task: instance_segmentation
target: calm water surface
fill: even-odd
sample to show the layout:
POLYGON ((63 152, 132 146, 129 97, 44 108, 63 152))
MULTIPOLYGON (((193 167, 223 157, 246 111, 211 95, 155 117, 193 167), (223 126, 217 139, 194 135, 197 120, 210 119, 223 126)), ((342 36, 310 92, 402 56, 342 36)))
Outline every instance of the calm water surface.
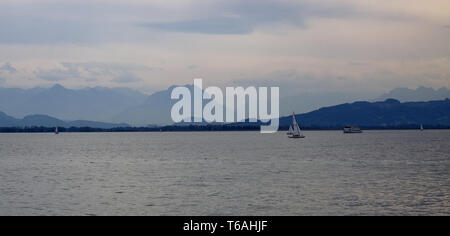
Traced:
POLYGON ((345 135, 338 131, 306 132, 307 138, 303 140, 288 139, 285 134, 263 135, 256 132, 191 133, 132 133, 18 134, 0 134, 0 215, 450 215, 450 130, 438 131, 368 131, 362 134, 345 135))

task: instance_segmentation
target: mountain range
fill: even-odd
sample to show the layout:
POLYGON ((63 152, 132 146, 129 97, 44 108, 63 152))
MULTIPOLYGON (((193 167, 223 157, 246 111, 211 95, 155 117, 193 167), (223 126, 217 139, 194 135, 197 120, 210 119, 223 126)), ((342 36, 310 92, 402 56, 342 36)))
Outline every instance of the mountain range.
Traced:
MULTIPOLYGON (((311 128, 311 127, 322 128, 337 128, 349 125, 356 125, 364 127, 390 127, 415 126, 422 125, 437 127, 450 127, 450 99, 437 101, 421 102, 409 102, 403 103, 394 99, 389 99, 382 102, 357 102, 322 108, 312 112, 296 115, 296 117, 302 127, 311 128)), ((36 126, 53 127, 57 126, 62 127, 87 127, 108 129, 120 127, 129 127, 129 125, 124 123, 110 123, 86 121, 82 120, 74 121, 64 121, 45 115, 35 115, 27 116, 22 119, 17 119, 0 112, 0 127, 29 127, 36 126)), ((288 127, 292 122, 292 116, 280 117, 280 127, 288 127)), ((226 125, 229 126, 256 125, 253 123, 235 123, 226 125)))
POLYGON ((34 126, 38 127, 42 126, 43 127, 64 127, 68 128, 73 127, 89 127, 96 128, 109 129, 119 127, 129 127, 129 125, 124 123, 120 124, 115 124, 111 123, 88 121, 83 120, 71 121, 65 121, 61 120, 45 115, 33 115, 27 116, 22 119, 18 119, 8 115, 0 111, 0 127, 34 127, 34 126))
MULTIPOLYGON (((409 102, 403 103, 394 99, 389 99, 382 102, 357 102, 322 108, 315 111, 304 114, 296 115, 298 121, 302 126, 307 127, 334 128, 349 125, 353 125, 365 127, 395 127, 413 125, 441 126, 446 127, 450 127, 450 99, 437 101, 419 102, 409 102)), ((280 126, 289 126, 292 122, 292 117, 288 117, 280 118, 280 126)))
POLYGON ((424 101, 443 100, 450 97, 450 90, 444 87, 436 90, 432 88, 429 88, 422 86, 414 90, 407 88, 397 88, 391 91, 380 96, 376 101, 383 101, 390 98, 396 99, 402 102, 424 101))
MULTIPOLYGON (((121 113, 112 120, 115 122, 129 122, 132 124, 170 124, 171 119, 170 114, 171 108, 176 101, 170 98, 172 89, 176 86, 172 86, 167 90, 155 93, 149 96, 146 101, 138 106, 131 108, 121 113)), ((280 97, 280 115, 290 114, 293 111, 314 111, 320 108, 338 104, 357 100, 355 96, 336 93, 331 95, 321 96, 312 94, 308 94, 291 97, 280 97)), ((390 99, 395 99, 401 101, 424 101, 443 100, 450 97, 450 91, 445 88, 435 90, 431 88, 420 87, 416 90, 404 89, 395 89, 388 93, 381 96, 373 101, 379 101, 384 97, 388 97, 380 101, 390 99), (409 96, 404 96, 406 94, 409 96)), ((193 85, 185 85, 191 92, 193 94, 193 85)))
MULTIPOLYGON (((34 88, 30 89, 10 88, 0 88, 0 110, 13 117, 25 117, 22 123, 26 124, 30 114, 44 114, 67 123, 65 120, 80 120, 84 121, 91 120, 100 121, 104 124, 129 124, 133 126, 164 125, 172 124, 170 113, 171 108, 176 101, 171 99, 171 92, 174 87, 148 95, 129 88, 109 88, 99 87, 79 89, 69 89, 57 84, 49 88, 34 88)), ((280 115, 286 115, 293 111, 304 113, 333 105, 359 100, 356 96, 335 93, 323 95, 317 94, 301 94, 297 96, 280 97, 280 115)), ((436 90, 432 88, 421 87, 417 89, 397 88, 372 101, 384 101, 392 97, 402 102, 411 101, 421 101, 442 100, 450 97, 450 90, 443 88, 436 90)), ((192 91, 193 85, 184 85, 192 91)))
MULTIPOLYGON (((166 90, 157 92, 151 95, 141 103, 131 107, 121 112, 112 118, 114 122, 130 122, 131 124, 142 125, 147 125, 151 124, 156 125, 169 124, 173 123, 171 117, 171 108, 177 101, 171 99, 171 91, 177 86, 173 86, 166 90)), ((185 85, 191 92, 193 94, 193 85, 185 85)))
POLYGON ((68 89, 58 84, 50 88, 37 88, 29 89, 7 88, 0 88, 0 110, 15 117, 23 117, 32 114, 44 114, 66 120, 96 120, 110 122, 112 121, 112 117, 129 108, 145 101, 147 95, 143 94, 138 91, 126 88, 108 88, 100 87, 80 89, 68 89))

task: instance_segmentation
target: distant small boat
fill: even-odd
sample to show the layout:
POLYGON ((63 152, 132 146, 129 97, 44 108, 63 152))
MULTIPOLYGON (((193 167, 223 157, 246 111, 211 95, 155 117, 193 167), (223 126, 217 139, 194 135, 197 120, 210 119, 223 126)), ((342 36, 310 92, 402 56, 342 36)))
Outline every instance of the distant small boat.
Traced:
POLYGON ((424 131, 424 128, 422 124, 420 127, 421 132, 422 131, 424 131))
POLYGON ((305 138, 305 137, 302 133, 299 126, 295 116, 295 113, 293 113, 293 125, 291 126, 293 129, 292 134, 288 137, 290 138, 294 138, 296 139, 301 138, 305 138))
POLYGON ((362 133, 362 131, 359 127, 355 126, 345 126, 343 132, 346 133, 362 133))
POLYGON ((291 124, 289 127, 289 132, 288 130, 287 135, 293 135, 294 130, 291 124))
POLYGON ((55 134, 59 134, 59 130, 57 126, 55 129, 55 134))

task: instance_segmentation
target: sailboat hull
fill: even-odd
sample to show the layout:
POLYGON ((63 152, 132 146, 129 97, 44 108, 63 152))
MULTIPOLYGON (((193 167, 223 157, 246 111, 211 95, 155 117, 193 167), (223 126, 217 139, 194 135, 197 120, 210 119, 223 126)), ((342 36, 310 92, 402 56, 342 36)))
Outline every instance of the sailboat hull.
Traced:
POLYGON ((295 139, 306 138, 305 136, 290 136, 289 138, 295 139))

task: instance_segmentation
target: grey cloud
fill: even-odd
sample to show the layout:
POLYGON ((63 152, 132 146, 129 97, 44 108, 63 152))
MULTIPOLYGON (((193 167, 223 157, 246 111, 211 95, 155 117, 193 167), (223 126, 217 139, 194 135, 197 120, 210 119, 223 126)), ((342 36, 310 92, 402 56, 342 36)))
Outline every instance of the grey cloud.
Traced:
POLYGON ((38 4, 17 4, 8 2, 0 2, 0 43, 7 44, 50 44, 67 43, 90 44, 109 42, 126 41, 134 38, 138 35, 131 23, 125 20, 117 20, 120 19, 126 19, 132 16, 133 7, 128 7, 126 13, 122 13, 123 7, 111 4, 108 8, 102 4, 89 1, 72 1, 42 2, 38 4))
POLYGON ((370 64, 363 62, 352 61, 352 62, 347 63, 352 66, 367 66, 370 64))
POLYGON ((17 73, 16 67, 15 69, 8 61, 7 63, 6 63, 2 66, 0 67, 0 71, 5 71, 11 74, 17 73))
POLYGON ((73 42, 92 43, 98 35, 99 33, 94 30, 94 25, 84 22, 75 21, 73 22, 45 19, 34 17, 10 15, 0 16, 0 42, 8 44, 41 44, 52 43, 73 42))
POLYGON ((190 65, 186 67, 188 68, 186 69, 191 70, 195 70, 199 67, 196 65, 190 65))
POLYGON ((410 16, 398 14, 392 14, 358 9, 349 4, 342 3, 323 3, 308 1, 298 1, 282 2, 274 0, 228 0, 224 1, 219 1, 209 9, 210 15, 203 14, 203 9, 198 12, 192 9, 192 15, 196 16, 201 15, 206 16, 194 19, 171 22, 149 22, 140 26, 161 30, 192 33, 213 34, 247 34, 252 32, 259 27, 274 24, 284 24, 300 28, 304 28, 308 27, 308 20, 316 18, 376 18, 394 20, 411 20, 410 16))
POLYGON ((343 87, 347 87, 353 83, 353 78, 345 78, 337 76, 325 76, 299 72, 292 69, 290 70, 282 70, 274 71, 259 78, 251 77, 243 77, 232 81, 232 86, 241 86, 246 87, 250 86, 265 87, 274 87, 272 86, 280 87, 280 97, 292 96, 301 93, 307 93, 310 91, 328 91, 331 85, 335 89, 342 89, 343 87))
POLYGON ((85 81, 90 83, 92 82, 96 82, 99 80, 95 78, 85 78, 85 81))
POLYGON ((142 81, 141 79, 134 75, 130 73, 125 73, 127 74, 123 74, 113 79, 112 82, 121 83, 133 83, 142 81))
POLYGON ((362 11, 347 3, 317 2, 301 0, 293 1, 261 0, 218 0, 211 2, 196 1, 183 8, 182 14, 176 10, 155 7, 148 3, 136 4, 136 5, 112 3, 106 8, 103 4, 90 1, 61 1, 49 3, 33 4, 26 4, 19 7, 11 2, 0 3, 0 43, 7 44, 41 44, 72 43, 91 44, 109 42, 147 41, 152 38, 152 32, 143 30, 142 27, 156 30, 208 34, 247 34, 262 26, 274 24, 285 24, 300 28, 308 27, 308 20, 315 18, 379 17, 379 18, 396 20, 408 17, 403 15, 378 12, 362 11), (150 20, 152 15, 158 16, 159 21, 150 20), (173 18, 179 20, 167 20, 173 18), (173 15, 177 17, 169 17, 173 15))
POLYGON ((113 79, 112 81, 120 83, 128 83, 140 81, 140 79, 135 76, 133 72, 146 71, 150 71, 154 68, 143 66, 137 65, 117 64, 99 63, 95 62, 79 63, 73 63, 63 62, 59 68, 54 68, 45 70, 43 69, 38 69, 33 73, 39 78, 48 81, 61 81, 69 79, 83 79, 88 82, 92 82, 96 81, 100 78, 108 77, 113 79))
POLYGON ((50 81, 63 81, 72 78, 78 78, 81 76, 80 71, 76 68, 68 66, 63 64, 61 68, 55 68, 47 70, 41 69, 39 69, 33 73, 38 77, 43 80, 50 81))
MULTIPOLYGON (((153 22, 140 25, 145 27, 162 30, 193 33, 216 34, 247 34, 252 32, 256 27, 271 23, 282 22, 304 27, 304 17, 302 9, 292 4, 276 2, 272 0, 251 0, 241 1, 229 0, 227 1, 220 1, 212 6, 209 10, 210 14, 202 18, 172 22, 153 22)), ((192 15, 206 15, 192 10, 192 15)))
POLYGON ((130 71, 147 71, 160 70, 160 68, 155 68, 146 66, 138 65, 127 64, 109 63, 92 62, 80 63, 69 63, 65 62, 61 64, 66 67, 85 71, 94 76, 111 76, 116 75, 122 73, 126 73, 130 71))
POLYGON ((252 24, 241 24, 238 20, 234 19, 220 18, 215 19, 203 20, 198 20, 179 22, 157 23, 142 24, 142 26, 157 29, 171 31, 194 33, 217 34, 247 34, 252 32, 253 28, 252 24))

